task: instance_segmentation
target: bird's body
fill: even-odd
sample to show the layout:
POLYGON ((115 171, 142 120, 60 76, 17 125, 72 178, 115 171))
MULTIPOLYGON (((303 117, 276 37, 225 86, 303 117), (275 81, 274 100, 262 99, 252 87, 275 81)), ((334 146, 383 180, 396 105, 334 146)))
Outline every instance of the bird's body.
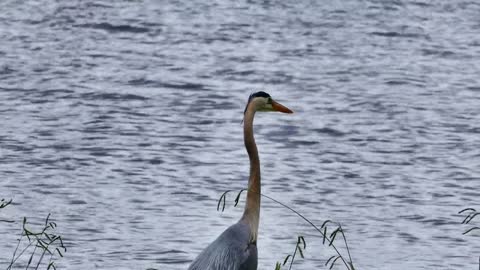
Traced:
POLYGON ((188 270, 257 270, 257 238, 259 221, 261 190, 260 179, 260 163, 258 153, 253 134, 253 121, 256 111, 277 111, 287 113, 292 113, 292 111, 280 104, 272 100, 269 94, 261 91, 251 95, 247 104, 244 114, 244 143, 249 156, 250 164, 250 174, 248 184, 247 198, 244 212, 242 218, 235 224, 226 229, 219 237, 203 250, 191 264, 188 270))
POLYGON ((190 265, 189 270, 257 270, 257 250, 256 243, 249 243, 250 231, 248 224, 247 224, 241 220, 230 227, 221 234, 218 238, 202 251, 195 261, 190 265))

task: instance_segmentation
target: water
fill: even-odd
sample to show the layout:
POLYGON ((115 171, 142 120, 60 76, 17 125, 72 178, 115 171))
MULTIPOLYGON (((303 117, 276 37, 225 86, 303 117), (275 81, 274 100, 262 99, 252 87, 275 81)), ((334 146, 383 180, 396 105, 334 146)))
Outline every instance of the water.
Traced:
MULTIPOLYGON (((239 1, 232 3, 225 1, 29 1, 4 1, 0 2, 0 198, 13 198, 14 204, 0 211, 0 219, 15 219, 16 224, 1 223, 0 266, 5 267, 13 251, 24 215, 37 224, 50 212, 68 247, 67 255, 56 263, 60 269, 186 269, 190 261, 214 238, 241 215, 243 203, 234 209, 232 194, 224 214, 216 212, 216 202, 224 190, 245 188, 249 164, 243 145, 241 119, 247 96, 254 91, 264 90, 296 112, 292 115, 258 113, 254 126, 261 157, 264 193, 292 206, 319 225, 328 218, 343 223, 357 269, 476 269, 480 248, 478 233, 463 237, 462 217, 456 213, 466 207, 477 207, 480 191, 480 37, 479 4, 474 1, 336 1, 327 4, 314 1, 239 1)), ((259 244, 259 269, 271 269, 293 249, 298 234, 307 238, 306 259, 296 262, 294 269, 322 269, 331 252, 305 223, 272 202, 263 199, 259 244)))

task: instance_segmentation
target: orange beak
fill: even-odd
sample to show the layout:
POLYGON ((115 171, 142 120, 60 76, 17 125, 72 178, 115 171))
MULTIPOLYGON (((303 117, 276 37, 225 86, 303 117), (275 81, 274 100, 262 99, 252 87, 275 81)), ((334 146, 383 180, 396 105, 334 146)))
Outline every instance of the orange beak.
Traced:
POLYGON ((294 112, 285 106, 277 102, 272 100, 272 107, 274 111, 282 112, 283 113, 292 113, 294 112))

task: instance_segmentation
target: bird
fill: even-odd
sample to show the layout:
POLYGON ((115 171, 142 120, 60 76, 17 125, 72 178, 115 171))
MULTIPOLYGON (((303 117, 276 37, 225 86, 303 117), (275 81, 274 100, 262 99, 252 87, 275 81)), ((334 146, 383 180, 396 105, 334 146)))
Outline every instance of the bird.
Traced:
POLYGON ((189 267, 188 270, 257 270, 258 261, 257 240, 259 224, 259 220, 261 196, 261 185, 260 162, 257 148, 253 132, 253 121, 256 112, 268 112, 273 111, 285 113, 293 113, 293 111, 272 99, 268 93, 260 91, 250 95, 244 111, 243 131, 245 147, 249 156, 250 166, 246 203, 243 214, 239 221, 229 227, 199 254, 189 267))

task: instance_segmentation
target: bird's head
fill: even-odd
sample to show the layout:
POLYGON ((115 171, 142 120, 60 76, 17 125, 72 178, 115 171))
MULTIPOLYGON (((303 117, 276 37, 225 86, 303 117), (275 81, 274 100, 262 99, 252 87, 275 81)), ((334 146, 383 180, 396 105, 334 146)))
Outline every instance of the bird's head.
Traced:
POLYGON ((290 109, 272 99, 272 98, 268 93, 261 91, 251 94, 249 98, 244 112, 245 114, 249 106, 255 106, 255 110, 258 111, 266 112, 271 111, 275 111, 285 113, 294 113, 290 109))

